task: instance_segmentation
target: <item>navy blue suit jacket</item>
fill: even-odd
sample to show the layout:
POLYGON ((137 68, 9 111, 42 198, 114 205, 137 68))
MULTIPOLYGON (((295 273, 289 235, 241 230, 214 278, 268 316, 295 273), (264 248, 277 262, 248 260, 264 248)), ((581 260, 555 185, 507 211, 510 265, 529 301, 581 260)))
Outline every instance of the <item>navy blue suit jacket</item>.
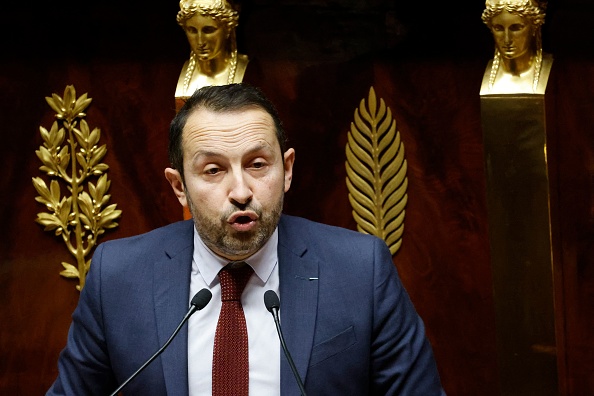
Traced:
MULTIPOLYGON (((380 239, 360 233, 283 215, 279 224, 279 242, 278 247, 281 307, 280 312, 285 339, 308 395, 444 395, 430 345, 425 336, 424 327, 399 279, 387 246, 380 239)), ((193 222, 184 220, 139 236, 106 242, 98 246, 69 332, 67 344, 59 359, 59 375, 48 394, 87 395, 108 395, 132 374, 167 340, 188 310, 189 287, 193 245, 193 222)), ((125 394, 152 395, 188 395, 187 340, 186 325, 167 349, 125 388, 125 394)), ((300 395, 299 389, 287 360, 281 355, 281 395, 300 395)))

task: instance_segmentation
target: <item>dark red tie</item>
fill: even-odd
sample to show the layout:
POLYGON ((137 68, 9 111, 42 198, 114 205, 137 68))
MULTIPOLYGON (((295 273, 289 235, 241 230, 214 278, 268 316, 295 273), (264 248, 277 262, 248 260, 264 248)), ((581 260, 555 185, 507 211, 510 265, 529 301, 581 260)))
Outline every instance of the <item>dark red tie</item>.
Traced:
POLYGON ((219 276, 221 287, 221 297, 222 305, 215 335, 213 358, 212 384, 213 388, 212 396, 240 396, 249 394, 249 359, 247 327, 241 301, 241 295, 253 271, 250 266, 242 262, 236 262, 228 265, 219 272, 219 276))

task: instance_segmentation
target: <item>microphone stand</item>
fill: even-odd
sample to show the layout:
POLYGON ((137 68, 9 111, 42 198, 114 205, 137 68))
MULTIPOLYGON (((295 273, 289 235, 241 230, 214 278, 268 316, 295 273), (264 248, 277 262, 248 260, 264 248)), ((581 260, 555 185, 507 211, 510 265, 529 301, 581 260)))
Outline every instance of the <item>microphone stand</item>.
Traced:
POLYGON ((281 345, 299 387, 302 396, 306 396, 305 389, 296 367, 288 349, 285 342, 281 328, 278 314, 280 303, 278 296, 273 290, 266 291, 264 296, 265 302, 266 307, 271 313, 273 317, 279 337, 281 345))
POLYGON ((145 368, 161 354, 172 341, 186 322, 196 311, 200 310, 206 306, 210 300, 212 296, 211 292, 207 289, 202 289, 192 298, 191 307, 165 344, 148 360, 109 396, 115 396, 119 392, 133 379, 145 368))

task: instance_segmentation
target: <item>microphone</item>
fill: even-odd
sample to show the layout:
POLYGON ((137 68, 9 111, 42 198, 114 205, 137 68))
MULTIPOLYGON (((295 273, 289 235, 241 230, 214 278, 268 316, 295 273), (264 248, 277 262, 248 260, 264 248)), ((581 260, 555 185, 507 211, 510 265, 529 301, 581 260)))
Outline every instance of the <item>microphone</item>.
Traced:
POLYGON ((133 374, 113 392, 110 396, 114 396, 119 392, 134 378, 155 359, 164 351, 178 333, 182 327, 195 312, 204 308, 211 300, 212 294, 208 289, 204 288, 197 292, 192 299, 190 308, 182 320, 164 345, 133 374))
POLYGON ((280 340, 281 346, 288 361, 301 392, 301 396, 307 396, 301 379, 291 356, 285 342, 280 325, 278 313, 280 306, 280 302, 277 294, 272 290, 267 290, 264 295, 264 302, 267 309, 272 315, 274 319, 278 335, 280 340))

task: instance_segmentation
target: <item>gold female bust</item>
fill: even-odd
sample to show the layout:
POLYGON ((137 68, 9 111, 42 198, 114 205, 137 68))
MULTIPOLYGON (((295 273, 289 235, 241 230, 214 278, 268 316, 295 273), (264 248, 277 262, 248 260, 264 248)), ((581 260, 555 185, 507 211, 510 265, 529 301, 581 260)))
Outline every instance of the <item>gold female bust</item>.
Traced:
POLYGON ((485 9, 482 15, 482 19, 492 33, 495 43, 495 51, 494 58, 490 61, 484 76, 481 94, 539 93, 544 94, 553 58, 548 54, 544 54, 542 50, 541 27, 544 23, 546 3, 535 0, 487 0, 485 9))
POLYGON ((195 90, 207 85, 223 85, 242 81, 248 62, 248 57, 237 52, 235 29, 238 23, 238 12, 225 0, 180 0, 180 10, 177 15, 177 22, 183 28, 191 48, 190 58, 185 63, 180 74, 175 94, 175 98, 185 98, 190 96, 195 90))

